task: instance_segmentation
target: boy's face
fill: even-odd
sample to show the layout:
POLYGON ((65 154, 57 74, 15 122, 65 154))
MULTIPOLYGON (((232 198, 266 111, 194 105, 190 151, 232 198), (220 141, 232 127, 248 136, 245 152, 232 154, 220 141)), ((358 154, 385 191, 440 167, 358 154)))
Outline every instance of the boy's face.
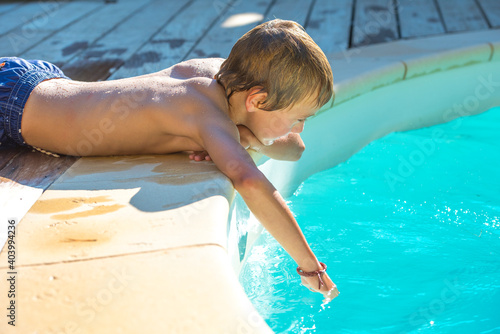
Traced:
POLYGON ((306 119, 314 115, 319 109, 315 104, 315 99, 306 99, 296 103, 291 107, 279 110, 269 111, 260 109, 256 110, 250 118, 248 126, 257 138, 266 146, 271 145, 275 140, 292 132, 295 133, 301 133, 304 128, 304 123, 306 119))

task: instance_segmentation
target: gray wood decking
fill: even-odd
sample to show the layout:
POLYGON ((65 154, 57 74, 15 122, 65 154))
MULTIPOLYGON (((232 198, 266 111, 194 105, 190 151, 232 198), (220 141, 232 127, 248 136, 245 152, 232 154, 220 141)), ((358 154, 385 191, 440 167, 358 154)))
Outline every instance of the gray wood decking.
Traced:
POLYGON ((88 1, 0 2, 1 55, 48 60, 60 66, 73 78, 79 80, 104 80, 142 74, 162 69, 185 59, 214 56, 226 57, 236 39, 253 26, 265 20, 276 18, 291 19, 301 23, 327 54, 333 53, 359 46, 385 42, 403 38, 413 38, 453 32, 500 28, 500 0, 264 0, 253 2, 238 0, 147 0, 143 1, 119 0, 114 4, 98 0, 88 1))
MULTIPOLYGON (((463 31, 500 28, 500 0, 261 0, 257 1, 229 0, 119 0, 115 3, 98 0, 72 1, 0 2, 0 56, 18 56, 30 59, 42 59, 58 64, 72 79, 88 81, 114 79, 154 72, 190 58, 227 56, 233 44, 241 35, 260 22, 275 18, 290 19, 301 23, 327 55, 364 45, 386 42, 403 38, 412 38, 463 31)), ((45 189, 78 158, 71 157, 55 158, 25 148, 15 149, 0 149, 0 192, 4 194, 17 185, 22 184, 45 189)), ((0 202, 0 208, 5 207, 5 202, 0 202)))

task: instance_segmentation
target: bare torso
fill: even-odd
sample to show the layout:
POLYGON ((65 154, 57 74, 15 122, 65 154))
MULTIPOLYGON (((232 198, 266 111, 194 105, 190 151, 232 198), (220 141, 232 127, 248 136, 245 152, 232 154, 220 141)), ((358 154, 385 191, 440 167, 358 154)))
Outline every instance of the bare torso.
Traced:
POLYGON ((27 101, 22 121, 22 134, 27 144, 64 154, 78 155, 161 154, 174 152, 204 150, 198 136, 198 130, 204 120, 217 118, 221 121, 229 122, 227 101, 223 89, 213 78, 224 59, 213 59, 194 59, 152 74, 124 79, 100 82, 82 82, 59 79, 45 81, 36 87, 27 101))

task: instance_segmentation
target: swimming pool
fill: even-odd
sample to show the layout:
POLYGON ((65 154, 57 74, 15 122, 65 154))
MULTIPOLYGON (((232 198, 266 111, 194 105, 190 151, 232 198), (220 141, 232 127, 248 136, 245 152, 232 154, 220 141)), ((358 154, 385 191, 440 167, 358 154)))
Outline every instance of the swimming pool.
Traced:
POLYGON ((500 162, 500 108, 495 108, 479 115, 461 118, 445 124, 406 132, 394 133, 373 142, 345 162, 331 169, 316 174, 307 179, 288 200, 313 250, 329 267, 329 275, 338 286, 341 295, 328 305, 322 305, 321 295, 311 293, 300 285, 293 261, 267 232, 263 233, 252 249, 250 256, 240 275, 240 280, 252 302, 271 327, 278 333, 407 333, 419 331, 437 333, 500 333, 500 181, 498 169, 500 162))

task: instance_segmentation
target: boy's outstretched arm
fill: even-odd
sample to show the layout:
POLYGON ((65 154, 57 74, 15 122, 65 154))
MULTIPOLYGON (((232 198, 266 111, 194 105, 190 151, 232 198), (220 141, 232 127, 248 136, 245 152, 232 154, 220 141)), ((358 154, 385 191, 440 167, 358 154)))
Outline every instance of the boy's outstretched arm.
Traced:
MULTIPOLYGON (((211 126, 205 126, 200 134, 201 143, 217 166, 226 176, 230 178, 235 188, 240 194, 249 208, 261 223, 304 271, 313 271, 323 269, 312 251, 291 212, 280 194, 257 167, 250 156, 239 142, 238 132, 234 126, 215 124, 211 126)), ((326 293, 331 290, 336 291, 336 287, 325 272, 322 277, 325 284, 318 290, 319 282, 318 277, 307 277, 306 281, 314 290, 326 293)), ((337 296, 336 292, 333 297, 337 296)))

